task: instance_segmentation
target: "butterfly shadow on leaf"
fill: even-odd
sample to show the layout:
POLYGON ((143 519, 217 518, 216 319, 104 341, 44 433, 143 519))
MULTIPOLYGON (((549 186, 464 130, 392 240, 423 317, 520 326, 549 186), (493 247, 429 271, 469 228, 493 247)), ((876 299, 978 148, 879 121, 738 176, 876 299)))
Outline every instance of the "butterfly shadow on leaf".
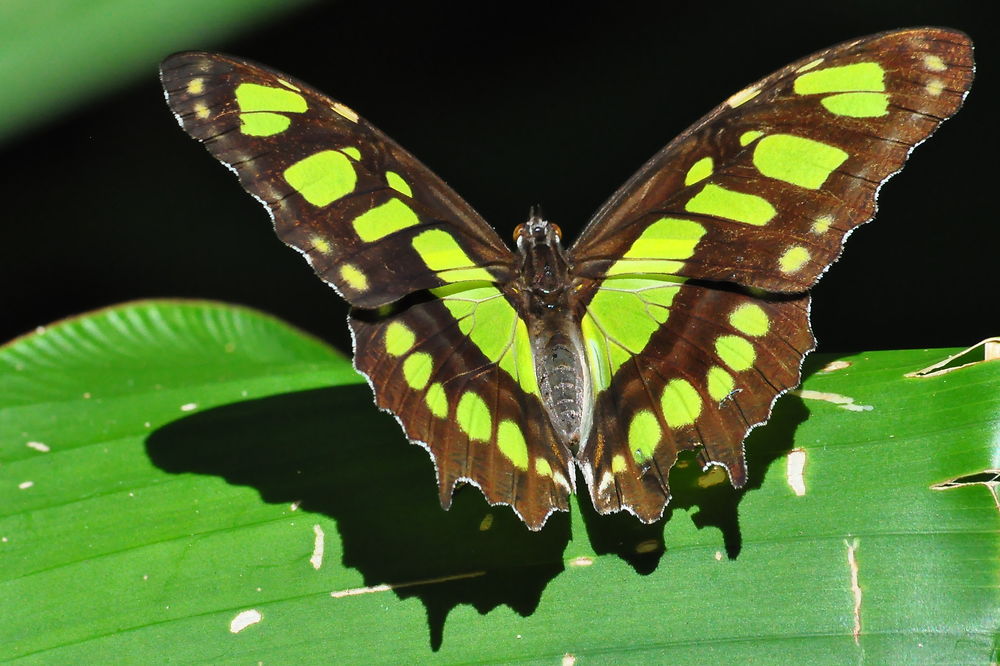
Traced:
MULTIPOLYGON (((546 584, 563 570, 563 553, 569 538, 569 515, 553 514, 543 532, 530 533, 507 507, 489 507, 474 487, 458 490, 450 511, 443 511, 438 502, 433 470, 424 450, 403 442, 396 422, 372 409, 370 391, 364 384, 285 394, 223 406, 183 418, 157 430, 146 440, 147 452, 155 465, 170 473, 218 475, 231 484, 254 487, 268 504, 299 504, 299 511, 323 514, 336 521, 342 546, 342 566, 359 570, 367 587, 389 585, 398 598, 419 597, 427 610, 431 649, 441 648, 447 616, 457 605, 468 604, 484 614, 503 604, 523 616, 534 613, 546 584)), ((330 627, 334 629, 338 598, 330 599, 330 627)), ((387 594, 382 588, 371 593, 387 594)))
MULTIPOLYGON (((660 520, 647 526, 625 512, 603 517, 595 511, 586 493, 581 494, 579 503, 592 547, 598 555, 613 553, 625 560, 639 573, 645 575, 654 572, 671 544, 665 537, 665 528, 678 511, 692 512, 690 518, 698 529, 713 527, 719 530, 726 555, 733 560, 737 559, 743 547, 739 518, 739 504, 747 493, 760 488, 773 463, 787 455, 792 448, 796 429, 808 418, 809 411, 802 399, 795 395, 785 395, 777 401, 768 423, 752 431, 744 443, 748 467, 748 483, 741 489, 733 488, 722 468, 713 466, 704 471, 700 459, 689 452, 682 455, 670 473, 671 501, 660 520)), ((803 379, 815 372, 822 364, 807 361, 803 368, 803 379)))

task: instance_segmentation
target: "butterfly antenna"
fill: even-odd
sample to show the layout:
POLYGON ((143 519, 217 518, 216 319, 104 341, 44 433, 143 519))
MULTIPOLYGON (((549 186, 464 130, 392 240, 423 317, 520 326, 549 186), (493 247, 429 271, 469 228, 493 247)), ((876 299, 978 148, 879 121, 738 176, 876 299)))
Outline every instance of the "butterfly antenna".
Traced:
POLYGON ((542 208, 540 204, 535 204, 530 207, 529 212, 529 220, 544 220, 545 218, 542 208))

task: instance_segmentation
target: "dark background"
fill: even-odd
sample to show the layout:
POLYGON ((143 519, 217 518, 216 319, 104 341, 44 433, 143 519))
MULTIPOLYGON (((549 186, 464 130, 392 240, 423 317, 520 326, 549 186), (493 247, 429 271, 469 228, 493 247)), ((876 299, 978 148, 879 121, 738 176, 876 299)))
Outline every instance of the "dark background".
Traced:
MULTIPOLYGON (((997 216, 997 30, 986 17, 990 3, 960 2, 609 3, 590 11, 578 3, 556 5, 360 2, 320 3, 224 43, 177 43, 175 50, 194 48, 225 51, 259 61, 313 84, 359 111, 429 165, 497 227, 504 239, 537 202, 571 239, 606 197, 663 144, 733 92, 795 59, 855 36, 911 25, 943 25, 966 30, 977 43, 978 75, 965 109, 915 152, 905 172, 882 188, 878 220, 853 234, 845 256, 814 290, 813 324, 824 352, 967 345, 1000 332, 995 283, 1000 228, 997 216)), ((67 316, 134 298, 177 297, 220 299, 264 309, 349 350, 344 303, 315 277, 299 256, 275 239, 266 214, 204 150, 181 132, 162 100, 153 60, 144 79, 80 111, 1 146, 4 178, 0 341, 67 316)))

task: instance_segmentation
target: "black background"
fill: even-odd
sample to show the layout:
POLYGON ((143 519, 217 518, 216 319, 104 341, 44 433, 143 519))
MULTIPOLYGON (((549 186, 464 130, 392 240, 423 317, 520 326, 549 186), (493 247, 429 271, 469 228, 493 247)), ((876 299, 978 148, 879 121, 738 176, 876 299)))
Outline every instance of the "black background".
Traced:
MULTIPOLYGON (((945 25, 967 31, 977 43, 978 78, 962 112, 915 152, 905 172, 882 188, 878 220, 852 235, 845 256, 814 290, 813 322, 824 352, 966 345, 999 332, 995 273, 1000 243, 997 197, 997 31, 986 18, 989 2, 835 2, 786 3, 609 3, 587 10, 582 3, 480 6, 476 3, 320 3, 226 43, 177 43, 175 49, 200 48, 225 51, 271 65, 330 93, 367 117, 441 175, 506 237, 537 202, 571 239, 606 197, 663 144, 733 92, 801 56, 859 35, 911 25, 945 25)), ((220 299, 260 307, 349 350, 344 303, 274 237, 266 214, 202 148, 183 134, 164 105, 153 60, 144 80, 2 147, 4 197, 0 341, 72 314, 136 298, 179 297, 220 299)))

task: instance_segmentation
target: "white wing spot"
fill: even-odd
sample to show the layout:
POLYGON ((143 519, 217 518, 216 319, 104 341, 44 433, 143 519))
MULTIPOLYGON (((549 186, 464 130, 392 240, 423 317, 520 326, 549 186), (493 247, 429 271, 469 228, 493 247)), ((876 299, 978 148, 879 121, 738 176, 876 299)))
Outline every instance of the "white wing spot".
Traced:
POLYGON ((812 69, 816 67, 821 64, 824 60, 824 58, 819 58, 808 63, 797 69, 795 73, 802 73, 812 69))
POLYGON ((235 634, 240 632, 252 625, 258 623, 262 620, 262 615, 257 609, 252 609, 243 611, 236 615, 230 623, 230 632, 235 634))
POLYGON ((751 86, 740 91, 730 97, 725 103, 732 108, 735 108, 743 104, 757 96, 761 92, 760 89, 751 86))
POLYGON ((933 54, 924 55, 923 61, 926 68, 931 71, 938 72, 946 71, 947 67, 941 57, 933 54))

